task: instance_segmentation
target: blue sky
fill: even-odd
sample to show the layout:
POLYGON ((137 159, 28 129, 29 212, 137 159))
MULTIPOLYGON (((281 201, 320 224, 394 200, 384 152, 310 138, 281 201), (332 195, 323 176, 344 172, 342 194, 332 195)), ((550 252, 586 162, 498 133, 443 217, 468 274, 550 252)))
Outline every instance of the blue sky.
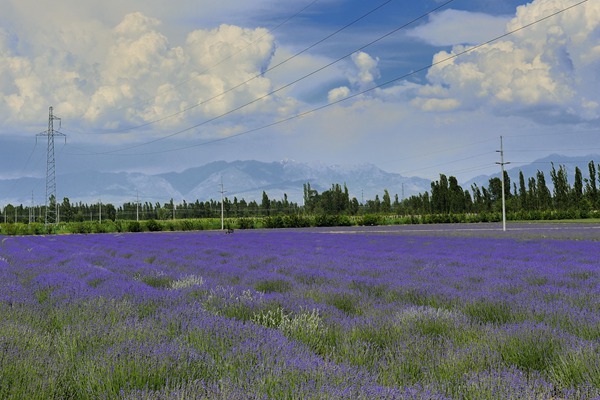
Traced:
POLYGON ((217 160, 255 159, 263 161, 293 160, 329 164, 371 163, 391 172, 434 179, 441 173, 457 176, 460 181, 497 171, 499 137, 503 135, 507 159, 517 165, 553 153, 580 155, 599 153, 600 88, 600 3, 592 1, 564 0, 507 1, 493 0, 418 1, 298 0, 220 0, 178 0, 174 2, 119 0, 65 0, 48 4, 32 0, 8 0, 0 17, 0 177, 45 176, 46 143, 35 135, 46 129, 50 105, 61 119, 61 131, 67 135, 67 143, 56 141, 57 173, 78 169, 155 172, 178 171, 217 160), (468 47, 486 42, 513 30, 517 32, 461 55, 468 47), (365 48, 371 42, 426 14, 414 23, 365 48), (319 44, 315 44, 363 16, 365 17, 319 44))

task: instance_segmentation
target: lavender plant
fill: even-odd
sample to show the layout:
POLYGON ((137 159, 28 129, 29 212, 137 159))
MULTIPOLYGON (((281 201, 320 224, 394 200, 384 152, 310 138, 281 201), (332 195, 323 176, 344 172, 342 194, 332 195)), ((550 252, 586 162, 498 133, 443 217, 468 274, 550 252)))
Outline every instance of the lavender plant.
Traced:
POLYGON ((600 397, 600 242, 591 240, 563 240, 520 237, 478 237, 360 232, 349 234, 291 231, 246 231, 227 236, 217 232, 11 237, 0 238, 0 399, 80 398, 85 399, 534 399, 549 398, 586 399, 600 397))

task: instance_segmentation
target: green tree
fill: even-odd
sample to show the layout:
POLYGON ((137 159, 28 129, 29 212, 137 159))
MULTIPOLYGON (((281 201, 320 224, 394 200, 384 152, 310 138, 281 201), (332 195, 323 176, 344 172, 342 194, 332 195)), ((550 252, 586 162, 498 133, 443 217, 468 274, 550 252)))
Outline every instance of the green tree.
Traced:
POLYGON ((546 184, 545 177, 543 171, 538 170, 536 174, 536 179, 537 183, 536 187, 538 208, 540 210, 550 210, 552 205, 552 197, 550 192, 546 184))
POLYGON ((480 189, 477 184, 475 184, 475 183, 471 185, 471 190, 473 194, 473 203, 474 209, 476 212, 480 212, 484 211, 485 207, 485 204, 483 196, 480 189))
POLYGON ((316 205, 318 201, 318 193, 316 190, 312 189, 310 183, 305 183, 304 186, 304 195, 303 197, 305 210, 309 212, 314 212, 316 205))
POLYGON ((61 221, 68 222, 70 222, 74 220, 74 211, 72 206, 68 197, 64 197, 63 200, 61 207, 61 213, 60 217, 61 221))
POLYGON ((437 181, 431 183, 431 205, 433 213, 450 213, 449 200, 449 188, 448 179, 445 174, 440 174, 440 179, 437 181))
POLYGON ((519 207, 523 210, 528 210, 529 208, 528 200, 527 195, 527 191, 524 176, 522 171, 519 171, 519 190, 518 194, 519 198, 519 207))
POLYGON ((488 189, 490 196, 490 200, 492 204, 496 204, 496 203, 501 201, 502 197, 502 182, 500 178, 496 177, 489 179, 488 189))
POLYGON ((384 213, 390 213, 391 211, 391 198, 387 189, 384 189, 383 199, 381 205, 381 211, 384 213))
POLYGON ((568 183, 567 176, 566 168, 562 165, 560 165, 558 171, 555 168, 554 164, 552 162, 551 174, 551 178, 554 186, 553 191, 553 195, 554 205, 557 210, 566 210, 569 205, 569 196, 570 188, 568 183))
POLYGON ((577 166, 575 169, 575 174, 574 183, 573 187, 571 191, 571 208, 578 208, 581 204, 583 197, 583 183, 582 172, 577 166))
MULTIPOLYGON (((448 209, 450 213, 462 213, 466 211, 467 205, 465 193, 454 176, 450 176, 448 179, 448 209)), ((470 194, 469 199, 470 201, 470 194)))
POLYGON ((528 210, 532 210, 539 209, 539 201, 536 182, 535 177, 530 177, 528 180, 527 204, 527 206, 528 210))
MULTIPOLYGON (((598 208, 598 202, 599 204, 597 183, 596 179, 597 175, 596 171, 596 167, 593 160, 588 163, 589 178, 584 179, 586 183, 585 190, 585 195, 594 209, 598 208)), ((598 180, 600 183, 600 176, 598 176, 598 180)))
POLYGON ((261 209, 264 216, 265 214, 266 216, 270 215, 270 206, 271 206, 268 195, 267 194, 264 190, 262 193, 261 209))

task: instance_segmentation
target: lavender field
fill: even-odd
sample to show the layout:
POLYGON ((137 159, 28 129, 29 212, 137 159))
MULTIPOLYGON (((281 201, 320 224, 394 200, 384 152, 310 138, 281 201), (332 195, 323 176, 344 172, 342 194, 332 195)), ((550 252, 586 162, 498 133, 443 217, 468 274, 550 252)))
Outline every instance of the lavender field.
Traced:
POLYGON ((521 232, 517 235, 437 234, 422 231, 397 234, 392 229, 381 231, 237 231, 230 236, 220 232, 203 232, 11 237, 0 237, 0 399, 588 399, 600 397, 600 242, 595 230, 573 235, 577 240, 521 232))

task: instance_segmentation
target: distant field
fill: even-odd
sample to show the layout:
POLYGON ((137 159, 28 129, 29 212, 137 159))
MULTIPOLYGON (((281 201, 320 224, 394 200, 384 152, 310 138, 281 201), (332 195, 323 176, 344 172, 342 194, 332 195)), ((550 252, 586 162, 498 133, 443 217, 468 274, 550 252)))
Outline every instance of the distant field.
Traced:
POLYGON ((313 228, 314 231, 321 232, 342 233, 412 235, 452 236, 514 238, 547 238, 583 240, 600 240, 600 221, 595 221, 591 221, 531 222, 508 222, 506 231, 502 231, 502 223, 468 223, 446 224, 402 225, 322 228, 313 228))
POLYGON ((0 398, 5 399, 411 399, 589 399, 600 397, 600 227, 594 224, 510 224, 504 233, 500 224, 435 225, 235 231, 232 235, 220 231, 0 237, 0 398))

